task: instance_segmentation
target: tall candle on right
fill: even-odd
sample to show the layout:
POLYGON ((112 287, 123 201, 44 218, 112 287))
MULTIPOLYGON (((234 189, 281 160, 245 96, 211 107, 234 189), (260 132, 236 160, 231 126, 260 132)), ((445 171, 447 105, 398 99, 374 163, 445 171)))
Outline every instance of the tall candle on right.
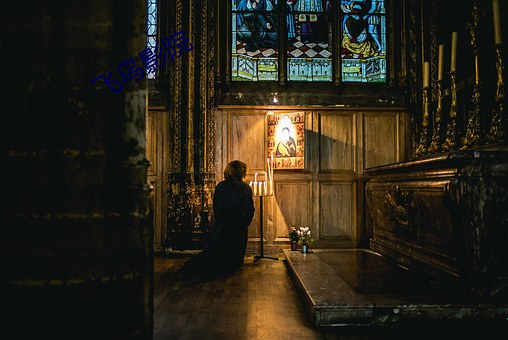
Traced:
POLYGON ((443 80, 443 76, 444 60, 444 44, 440 44, 439 46, 438 63, 438 80, 441 81, 443 80))
POLYGON ((428 88, 429 87, 430 79, 430 62, 426 61, 428 62, 424 62, 423 77, 423 86, 424 88, 428 88))
POLYGON ((501 45, 501 32, 500 15, 499 4, 499 0, 494 0, 492 1, 493 15, 494 33, 495 43, 497 45, 501 45))
POLYGON ((451 43, 451 55, 450 72, 455 72, 456 70, 456 61, 457 41, 457 32, 452 32, 451 43))

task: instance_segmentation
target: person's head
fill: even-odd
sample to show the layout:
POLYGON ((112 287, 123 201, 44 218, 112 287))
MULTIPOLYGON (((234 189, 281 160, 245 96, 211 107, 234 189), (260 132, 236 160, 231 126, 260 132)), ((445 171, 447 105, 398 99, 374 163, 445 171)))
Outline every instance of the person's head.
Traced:
POLYGON ((235 179, 241 181, 243 181, 246 176, 247 172, 247 165, 243 162, 238 160, 234 160, 234 161, 229 162, 224 171, 224 178, 227 179, 235 179))

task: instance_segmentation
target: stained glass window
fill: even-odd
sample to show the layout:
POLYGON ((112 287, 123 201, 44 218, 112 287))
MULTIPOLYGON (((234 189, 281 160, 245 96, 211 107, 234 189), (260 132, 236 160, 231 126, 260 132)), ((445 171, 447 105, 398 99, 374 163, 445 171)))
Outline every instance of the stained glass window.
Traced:
POLYGON ((241 81, 278 80, 278 35, 276 1, 268 0, 232 0, 232 80, 241 81))
MULTIPOLYGON (((156 54, 157 36, 157 0, 147 0, 147 42, 146 47, 152 50, 153 54, 156 54)), ((147 79, 154 79, 156 74, 152 72, 147 72, 147 79)))
POLYGON ((332 33, 333 15, 331 1, 313 0, 286 0, 287 49, 287 76, 288 80, 308 81, 332 81, 332 33))
POLYGON ((230 0, 232 7, 232 37, 231 72, 233 81, 275 81, 279 79, 279 73, 284 71, 287 81, 332 82, 336 77, 341 82, 353 82, 374 83, 386 81, 386 16, 384 0, 230 0), (284 51, 286 63, 285 69, 279 66, 279 50, 284 51), (278 23, 284 26, 279 30, 278 23), (285 36, 279 39, 279 33, 285 36))
POLYGON ((367 1, 349 0, 341 0, 340 10, 341 26, 341 40, 340 38, 342 82, 384 82, 386 79, 386 22, 384 0, 371 0, 367 1))

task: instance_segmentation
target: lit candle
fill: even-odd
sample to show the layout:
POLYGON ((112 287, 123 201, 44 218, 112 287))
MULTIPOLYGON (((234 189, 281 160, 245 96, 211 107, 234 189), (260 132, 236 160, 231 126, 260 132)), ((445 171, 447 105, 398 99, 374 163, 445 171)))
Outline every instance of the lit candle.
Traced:
POLYGON ((444 44, 440 44, 439 46, 438 63, 438 81, 442 81, 443 77, 443 72, 444 54, 444 44))
POLYGON ((455 72, 456 68, 456 60, 457 40, 457 32, 452 32, 451 45, 451 55, 450 72, 455 72))
POLYGON ((494 33, 495 40, 495 44, 497 45, 501 45, 501 32, 500 15, 499 4, 499 0, 494 0, 492 1, 493 13, 494 33))
POLYGON ((424 62, 424 66, 423 81, 423 86, 424 88, 428 88, 429 87, 430 73, 430 62, 424 62))

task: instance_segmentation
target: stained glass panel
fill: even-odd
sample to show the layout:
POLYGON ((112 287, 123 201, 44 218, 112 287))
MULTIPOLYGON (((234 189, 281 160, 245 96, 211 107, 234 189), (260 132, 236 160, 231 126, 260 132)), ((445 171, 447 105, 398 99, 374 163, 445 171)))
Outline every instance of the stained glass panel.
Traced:
POLYGON ((299 81, 332 81, 332 52, 331 48, 333 15, 331 0, 285 0, 286 9, 287 41, 287 76, 288 80, 299 81))
MULTIPOLYGON (((157 0, 147 0, 147 48, 151 49, 154 55, 156 53, 157 35, 157 0)), ((147 79, 151 79, 155 78, 155 73, 151 72, 147 72, 147 79)))
POLYGON ((278 36, 276 0, 232 0, 232 58, 231 62, 232 74, 233 81, 271 81, 278 80, 278 36))
POLYGON ((342 82, 365 82, 370 83, 386 81, 386 26, 385 7, 384 0, 341 0, 340 8, 341 28, 341 41, 340 39, 341 57, 342 82))

